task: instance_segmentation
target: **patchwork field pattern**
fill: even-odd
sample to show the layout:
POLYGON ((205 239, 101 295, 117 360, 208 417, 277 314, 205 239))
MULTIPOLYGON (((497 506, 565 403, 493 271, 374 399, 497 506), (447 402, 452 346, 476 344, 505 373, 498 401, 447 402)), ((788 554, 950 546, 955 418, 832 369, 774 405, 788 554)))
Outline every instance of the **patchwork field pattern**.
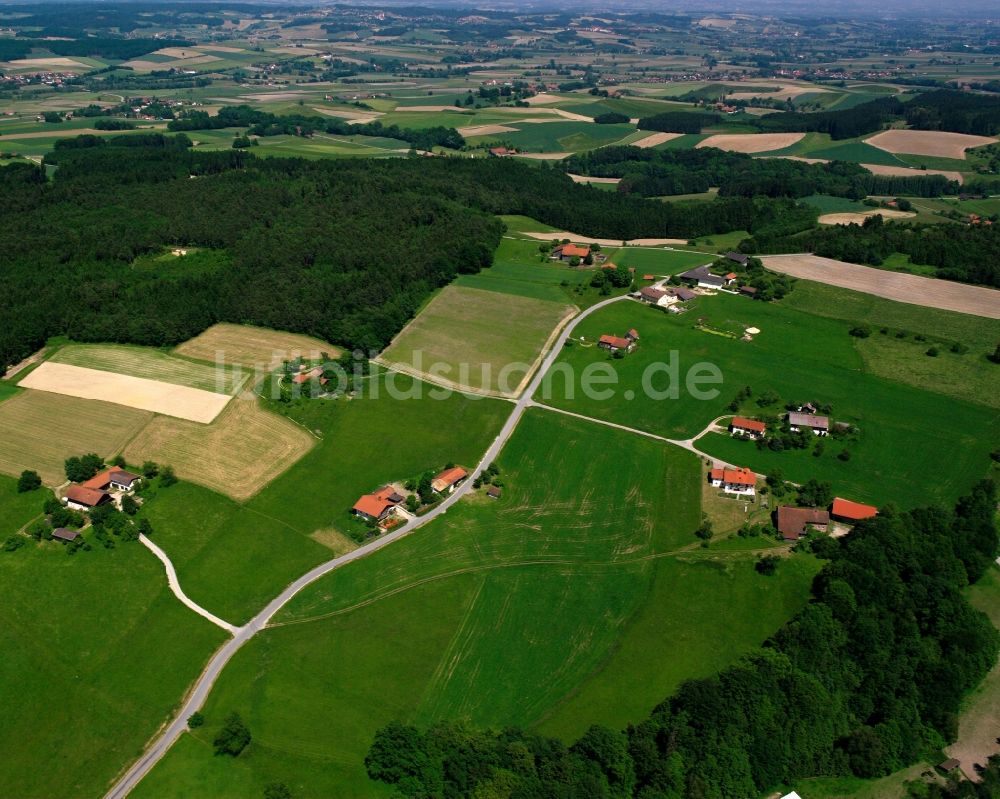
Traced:
POLYGON ((18 383, 22 387, 82 398, 114 403, 121 406, 163 414, 206 424, 214 420, 230 400, 231 396, 165 382, 53 362, 45 362, 18 383))
POLYGON ((245 367, 271 370, 279 366, 282 362, 300 356, 312 359, 321 357, 323 352, 337 358, 341 351, 332 345, 315 338, 298 334, 243 325, 220 323, 209 328, 199 335, 181 344, 174 350, 176 354, 214 363, 236 364, 245 367))
POLYGON ((130 444, 124 453, 129 462, 139 463, 148 460, 172 465, 179 477, 215 490, 238 500, 248 499, 301 458, 312 447, 314 440, 306 431, 286 419, 262 409, 255 396, 236 398, 214 423, 205 425, 177 418, 156 417, 130 444))
POLYGON ((120 451, 152 417, 149 412, 112 404, 47 392, 27 390, 20 393, 0 404, 0 472, 16 476, 26 469, 36 470, 47 485, 59 485, 65 481, 64 462, 67 457, 93 452, 106 458, 120 451))
POLYGON ((382 363, 420 376, 429 374, 433 382, 449 382, 458 386, 493 394, 513 394, 526 377, 526 368, 536 362, 550 336, 572 312, 571 306, 552 301, 452 285, 445 288, 397 337, 379 359, 382 363), (501 370, 512 364, 523 366, 510 369, 506 379, 501 379, 501 370))

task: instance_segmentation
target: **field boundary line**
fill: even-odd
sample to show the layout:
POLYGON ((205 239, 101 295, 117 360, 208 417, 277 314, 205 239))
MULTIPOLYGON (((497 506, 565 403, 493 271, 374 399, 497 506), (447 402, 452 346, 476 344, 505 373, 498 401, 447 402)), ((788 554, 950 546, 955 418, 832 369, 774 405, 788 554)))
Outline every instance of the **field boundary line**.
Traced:
POLYGON ((183 590, 180 585, 176 571, 170 559, 164 551, 143 534, 139 534, 139 541, 163 563, 166 573, 169 587, 180 602, 199 615, 231 634, 235 634, 239 628, 218 617, 189 598, 183 590))

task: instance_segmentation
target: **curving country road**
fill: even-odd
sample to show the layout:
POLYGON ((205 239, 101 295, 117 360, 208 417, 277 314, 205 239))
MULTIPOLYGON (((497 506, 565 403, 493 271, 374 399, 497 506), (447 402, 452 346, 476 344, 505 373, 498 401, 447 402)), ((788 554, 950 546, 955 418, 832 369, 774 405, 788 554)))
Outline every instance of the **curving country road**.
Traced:
POLYGON ((399 528, 352 551, 317 566, 291 583, 244 626, 233 629, 233 636, 213 656, 194 684, 178 712, 153 740, 142 755, 117 781, 105 795, 105 799, 123 799, 166 753, 187 727, 187 719, 201 707, 226 664, 244 645, 266 626, 276 613, 304 588, 325 575, 353 561, 358 560, 396 541, 443 514, 472 488, 475 478, 494 461, 513 433, 544 377, 558 357, 567 340, 580 322, 591 314, 614 303, 629 299, 624 295, 602 301, 579 313, 555 340, 531 381, 518 399, 511 413, 498 434, 466 481, 438 506, 423 516, 411 520, 399 528))

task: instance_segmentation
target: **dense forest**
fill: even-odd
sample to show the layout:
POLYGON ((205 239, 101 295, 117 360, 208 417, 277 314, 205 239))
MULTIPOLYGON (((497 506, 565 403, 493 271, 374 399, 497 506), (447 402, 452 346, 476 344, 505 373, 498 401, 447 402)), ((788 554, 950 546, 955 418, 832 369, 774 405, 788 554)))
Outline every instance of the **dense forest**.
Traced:
POLYGON ((880 266, 893 252, 907 255, 913 263, 935 267, 935 277, 1000 288, 1000 231, 997 226, 974 226, 943 224, 929 224, 885 223, 881 216, 873 216, 860 225, 820 226, 797 234, 773 236, 766 230, 741 244, 741 249, 751 252, 767 253, 812 252, 818 255, 851 262, 880 266))
POLYGON ((246 127, 252 136, 295 135, 308 137, 320 132, 335 135, 356 135, 392 138, 407 142, 416 148, 426 150, 439 146, 455 149, 462 147, 466 141, 455 129, 439 126, 416 130, 404 128, 394 125, 384 125, 378 121, 352 125, 346 120, 326 117, 299 115, 278 115, 258 110, 246 105, 223 107, 214 117, 203 111, 193 110, 167 124, 170 131, 188 131, 237 127, 246 127))
POLYGON ((720 196, 738 196, 803 197, 820 194, 859 199, 872 195, 935 197, 958 192, 960 185, 939 175, 877 176, 857 164, 842 162, 813 164, 783 159, 763 159, 712 148, 681 150, 661 150, 624 146, 611 146, 572 155, 560 163, 566 172, 599 177, 620 177, 618 191, 646 196, 658 196, 704 192, 718 186, 720 196))
MULTIPOLYGON (((996 661, 1000 637, 986 616, 969 605, 962 590, 982 576, 998 552, 994 521, 996 486, 984 480, 951 511, 931 507, 903 513, 889 508, 873 520, 860 523, 847 538, 817 538, 813 549, 827 562, 812 586, 812 601, 764 645, 715 676, 686 683, 642 721, 622 732, 594 725, 573 745, 510 728, 497 733, 446 723, 423 731, 396 722, 378 731, 366 760, 368 774, 410 797, 504 796, 513 799, 636 797, 643 799, 745 799, 815 775, 883 776, 917 761, 955 738, 961 698, 981 680, 996 661)), ((992 764, 988 784, 997 787, 996 764, 992 764)))
POLYGON ((577 186, 564 173, 504 159, 406 159, 311 161, 303 159, 257 159, 243 151, 195 153, 186 135, 143 134, 109 139, 86 135, 63 141, 45 160, 58 168, 51 183, 41 168, 17 163, 0 169, 0 252, 5 253, 0 289, 5 299, 0 328, 0 361, 8 365, 28 355, 54 335, 68 335, 80 341, 115 341, 157 346, 177 344, 218 321, 245 322, 310 334, 339 344, 377 350, 386 345, 432 291, 460 274, 489 266, 503 228, 495 214, 525 214, 560 229, 582 229, 590 235, 625 240, 642 236, 693 237, 743 228, 765 240, 791 235, 811 227, 815 212, 786 200, 726 198, 707 205, 668 204, 577 186), (171 246, 208 248, 215 258, 148 261, 171 246))

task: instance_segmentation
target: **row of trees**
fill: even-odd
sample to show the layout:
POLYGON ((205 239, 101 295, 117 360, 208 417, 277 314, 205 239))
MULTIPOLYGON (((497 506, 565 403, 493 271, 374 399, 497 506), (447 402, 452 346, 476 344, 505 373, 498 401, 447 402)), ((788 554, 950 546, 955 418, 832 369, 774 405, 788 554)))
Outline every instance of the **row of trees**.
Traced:
POLYGON ((967 603, 962 589, 982 576, 996 554, 995 485, 985 480, 950 511, 932 507, 903 513, 888 508, 844 539, 817 538, 816 552, 828 561, 813 583, 813 600, 764 645, 713 677, 687 682, 645 720, 621 732, 594 725, 572 746, 512 728, 495 734, 444 722, 425 731, 395 723, 378 731, 365 762, 369 775, 412 797, 508 796, 513 797, 642 797, 646 799, 743 799, 816 775, 882 776, 911 763, 955 737, 961 700, 995 664, 1000 638, 987 617, 967 603))
POLYGON ((465 145, 465 139, 453 128, 439 126, 416 130, 392 125, 385 125, 378 121, 361 124, 349 124, 347 120, 311 115, 278 115, 255 109, 247 105, 225 106, 214 116, 199 110, 190 110, 167 124, 170 131, 188 131, 237 127, 246 127, 251 135, 258 136, 293 135, 309 137, 317 133, 325 133, 333 135, 355 135, 390 138, 404 141, 419 149, 429 150, 436 146, 458 149, 465 145))
POLYGON ((857 263, 880 265, 893 253, 904 253, 913 263, 935 267, 935 277, 956 281, 1000 287, 1000 229, 996 226, 934 225, 923 224, 885 223, 880 216, 869 217, 862 225, 845 225, 813 228, 801 233, 772 237, 767 234, 754 236, 754 242, 746 242, 743 246, 771 253, 809 251, 822 256, 857 263))
POLYGON ((844 162, 812 164, 784 159, 755 159, 746 154, 727 152, 713 148, 678 150, 661 150, 625 146, 603 148, 573 155, 561 163, 567 172, 592 176, 622 178, 617 191, 648 196, 699 193, 717 186, 720 196, 738 196, 803 197, 820 194, 860 199, 873 194, 931 197, 958 193, 960 185, 941 176, 877 176, 857 164, 844 162))

